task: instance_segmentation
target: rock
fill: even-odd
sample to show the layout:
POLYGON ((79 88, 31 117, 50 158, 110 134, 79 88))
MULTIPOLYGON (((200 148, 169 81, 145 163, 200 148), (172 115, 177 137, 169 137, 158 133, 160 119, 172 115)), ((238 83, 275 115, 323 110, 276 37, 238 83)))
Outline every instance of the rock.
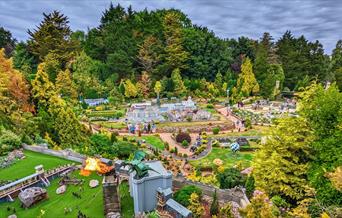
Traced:
POLYGON ((9 214, 8 218, 16 218, 18 217, 14 214, 10 215, 9 214))
POLYGON ((66 185, 63 185, 59 187, 56 189, 56 194, 63 194, 66 190, 66 185))
POLYGON ((99 185, 99 181, 97 180, 90 180, 89 185, 91 188, 94 188, 98 186, 99 185))

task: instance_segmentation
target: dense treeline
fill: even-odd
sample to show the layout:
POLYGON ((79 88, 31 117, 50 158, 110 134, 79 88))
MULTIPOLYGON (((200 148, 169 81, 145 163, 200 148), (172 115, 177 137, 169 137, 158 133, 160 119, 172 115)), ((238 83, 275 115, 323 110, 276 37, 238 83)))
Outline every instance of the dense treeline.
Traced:
POLYGON ((47 72, 51 81, 55 81, 60 70, 70 69, 78 92, 84 98, 107 97, 118 98, 113 94, 128 98, 152 96, 155 81, 160 81, 162 85, 161 96, 174 96, 175 87, 182 86, 172 79, 171 75, 178 72, 183 79, 185 88, 178 93, 185 95, 190 92, 199 96, 208 91, 213 97, 223 95, 228 87, 232 91, 233 97, 237 99, 250 94, 271 98, 283 91, 297 90, 315 80, 323 83, 336 81, 341 88, 341 41, 338 42, 332 56, 324 54, 323 45, 317 41, 311 43, 303 35, 297 38, 287 31, 278 41, 274 41, 270 33, 265 33, 259 41, 243 37, 236 39, 221 39, 206 28, 192 24, 190 19, 180 11, 175 9, 150 11, 146 10, 137 12, 130 7, 125 9, 119 5, 115 6, 111 5, 102 15, 99 26, 90 30, 86 33, 79 31, 71 32, 68 18, 59 12, 44 15, 44 19, 35 30, 29 30, 30 39, 26 42, 18 43, 13 51, 15 41, 7 30, 1 29, 0 33, 1 45, 7 48, 6 56, 13 56, 14 67, 23 72, 28 80, 33 80, 39 62, 45 62, 48 66, 47 72), (249 78, 239 79, 247 82, 255 77, 259 87, 257 92, 242 93, 238 83, 242 66, 247 57, 251 60, 252 68, 252 73, 249 78), (148 95, 142 94, 142 90, 150 91, 148 95), (131 89, 125 93, 124 87, 131 89), (115 88, 121 84, 121 88, 115 88))

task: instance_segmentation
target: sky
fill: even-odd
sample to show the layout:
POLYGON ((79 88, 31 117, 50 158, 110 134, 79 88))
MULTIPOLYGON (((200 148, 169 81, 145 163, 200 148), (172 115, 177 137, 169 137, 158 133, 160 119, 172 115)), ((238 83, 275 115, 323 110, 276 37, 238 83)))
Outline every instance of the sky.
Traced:
MULTIPOLYGON (((296 36, 305 35, 306 38, 311 41, 319 40, 324 46, 326 53, 330 54, 336 44, 337 40, 342 39, 342 0, 129 0, 112 0, 114 4, 119 3, 125 7, 132 5, 133 9, 137 11, 146 8, 150 10, 165 8, 174 8, 182 10, 191 19, 194 24, 205 26, 214 31, 216 35, 222 38, 236 38, 240 36, 246 36, 255 39, 259 39, 264 32, 268 32, 276 39, 280 38, 286 30, 290 30, 296 36)), ((14 37, 19 41, 28 39, 27 29, 34 29, 42 19, 42 12, 48 13, 54 10, 59 10, 69 17, 70 21, 70 25, 73 30, 82 30, 86 31, 89 28, 97 27, 102 13, 110 4, 111 0, 0 0, 0 25, 11 31, 14 37)))

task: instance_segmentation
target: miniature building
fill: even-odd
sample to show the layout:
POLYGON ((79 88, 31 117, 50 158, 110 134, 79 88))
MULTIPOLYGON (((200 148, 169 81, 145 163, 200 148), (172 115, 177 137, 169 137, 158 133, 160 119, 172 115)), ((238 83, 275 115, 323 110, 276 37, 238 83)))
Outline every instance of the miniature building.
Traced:
POLYGON ((109 103, 108 99, 100 98, 98 99, 84 99, 84 101, 87 105, 92 106, 97 106, 102 104, 106 104, 109 103))
POLYGON ((157 209, 160 211, 165 211, 169 213, 172 217, 179 218, 188 218, 192 217, 192 212, 176 201, 172 199, 172 192, 171 188, 164 189, 158 188, 157 193, 157 201, 158 199, 157 209))
POLYGON ((154 170, 148 170, 148 175, 137 180, 135 176, 136 172, 132 172, 129 177, 130 193, 133 198, 134 202, 134 211, 136 215, 141 214, 139 213, 151 211, 155 209, 157 205, 157 191, 159 188, 164 189, 171 189, 172 185, 172 173, 165 169, 160 161, 152 161, 150 162, 144 162, 147 166, 154 170))
POLYGON ((40 201, 47 198, 47 192, 45 189, 38 187, 33 187, 25 189, 23 192, 22 191, 19 195, 19 198, 22 203, 23 206, 27 208, 40 201))

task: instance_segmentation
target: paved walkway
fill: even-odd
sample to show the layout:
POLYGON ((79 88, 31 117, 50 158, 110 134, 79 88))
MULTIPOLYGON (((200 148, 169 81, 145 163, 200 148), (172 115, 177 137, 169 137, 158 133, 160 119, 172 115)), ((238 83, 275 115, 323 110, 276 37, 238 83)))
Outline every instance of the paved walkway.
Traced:
POLYGON ((242 124, 242 120, 235 116, 231 114, 228 114, 228 108, 226 107, 222 107, 224 108, 216 109, 216 110, 223 115, 228 119, 234 123, 235 125, 235 129, 240 129, 240 131, 244 131, 245 129, 242 124))
MULTIPOLYGON (((172 134, 170 133, 159 133, 159 135, 162 140, 163 141, 168 143, 169 144, 170 150, 176 147, 177 147, 178 153, 185 154, 187 154, 189 156, 194 155, 192 154, 194 153, 189 150, 191 146, 190 144, 188 147, 189 148, 184 148, 184 147, 176 143, 174 139, 172 139, 172 134)), ((191 138, 191 142, 195 142, 198 135, 199 134, 191 133, 190 134, 191 138)))

